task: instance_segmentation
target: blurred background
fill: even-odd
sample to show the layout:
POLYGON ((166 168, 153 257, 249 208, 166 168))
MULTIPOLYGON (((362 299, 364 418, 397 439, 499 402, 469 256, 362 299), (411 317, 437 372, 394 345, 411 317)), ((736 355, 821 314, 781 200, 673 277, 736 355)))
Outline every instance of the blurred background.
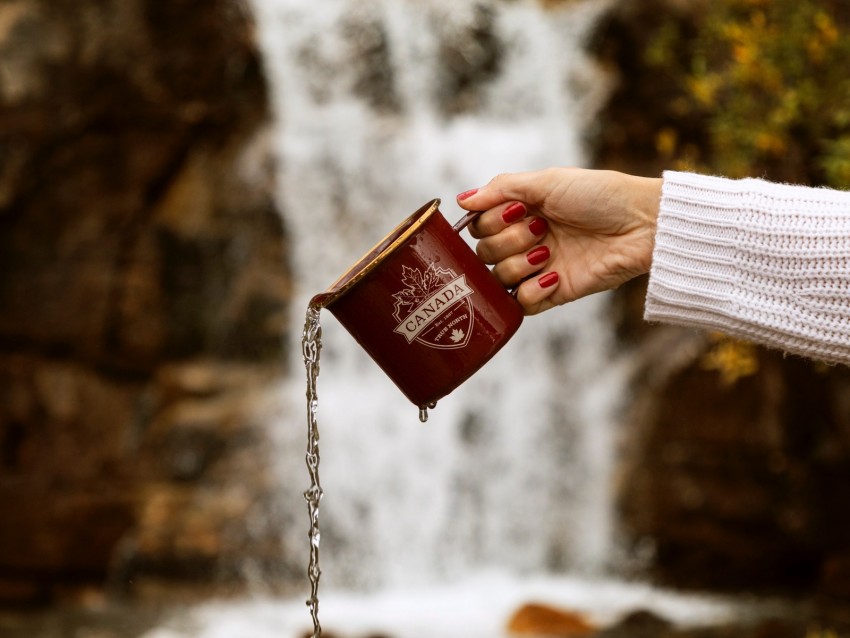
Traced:
MULTIPOLYGON (((840 0, 127 0, 1 0, 0 5, 0 636, 93 638, 282 637, 311 635, 308 612, 305 385, 300 340, 306 305, 402 218, 435 196, 448 219, 462 216, 453 196, 504 172, 573 164, 655 176, 667 168, 844 188, 850 186, 850 7, 840 0)), ((850 624, 850 372, 706 333, 642 322, 645 281, 530 319, 491 363, 433 410, 428 424, 326 312, 319 410, 323 482, 321 611, 330 637, 543 636, 839 636, 850 624)))

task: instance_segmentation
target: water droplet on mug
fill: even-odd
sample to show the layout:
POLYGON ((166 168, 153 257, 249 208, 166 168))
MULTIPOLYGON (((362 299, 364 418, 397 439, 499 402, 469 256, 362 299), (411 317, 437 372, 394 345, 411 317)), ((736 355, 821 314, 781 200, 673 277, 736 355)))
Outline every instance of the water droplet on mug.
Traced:
POLYGON ((428 409, 434 409, 437 405, 436 401, 423 406, 419 406, 419 420, 423 423, 427 422, 428 418, 428 409))

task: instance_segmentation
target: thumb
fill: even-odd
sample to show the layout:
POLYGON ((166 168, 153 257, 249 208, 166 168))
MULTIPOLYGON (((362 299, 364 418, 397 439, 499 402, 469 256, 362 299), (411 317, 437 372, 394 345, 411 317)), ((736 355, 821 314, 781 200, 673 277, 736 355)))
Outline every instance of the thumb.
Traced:
POLYGON ((542 203, 551 189, 552 177, 550 173, 551 169, 540 171, 499 174, 483 187, 464 192, 457 196, 458 205, 467 210, 487 210, 505 202, 514 201, 520 201, 529 205, 537 205, 542 203))

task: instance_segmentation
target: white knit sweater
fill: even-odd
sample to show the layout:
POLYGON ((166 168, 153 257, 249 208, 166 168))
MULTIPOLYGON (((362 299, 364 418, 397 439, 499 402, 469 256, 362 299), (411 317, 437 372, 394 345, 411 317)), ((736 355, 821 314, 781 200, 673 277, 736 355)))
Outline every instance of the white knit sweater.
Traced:
POLYGON ((662 198, 644 319, 717 330, 740 338, 826 362, 850 364, 850 192, 771 183, 757 179, 736 180, 670 171, 664 173, 662 198))

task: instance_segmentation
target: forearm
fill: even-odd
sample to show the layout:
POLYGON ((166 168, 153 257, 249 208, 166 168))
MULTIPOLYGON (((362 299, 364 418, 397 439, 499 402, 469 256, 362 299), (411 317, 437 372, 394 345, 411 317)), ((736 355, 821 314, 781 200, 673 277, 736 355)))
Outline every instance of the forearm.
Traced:
POLYGON ((731 180, 684 173, 665 173, 645 314, 647 320, 714 329, 772 347, 824 361, 850 364, 850 192, 774 184, 758 180, 731 180))

